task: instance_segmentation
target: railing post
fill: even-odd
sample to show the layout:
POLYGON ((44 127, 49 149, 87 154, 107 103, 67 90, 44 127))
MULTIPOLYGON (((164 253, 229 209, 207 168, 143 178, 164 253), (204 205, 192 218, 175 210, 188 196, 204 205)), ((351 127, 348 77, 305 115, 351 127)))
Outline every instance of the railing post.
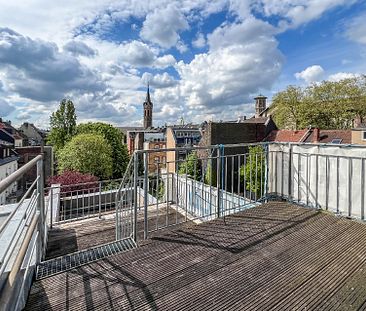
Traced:
POLYGON ((289 143, 288 161, 288 201, 291 202, 292 198, 291 190, 292 188, 292 145, 293 144, 289 143))
POLYGON ((51 185, 50 190, 50 227, 52 230, 53 226, 53 188, 51 185))
POLYGON ((148 181, 148 155, 146 150, 143 155, 144 159, 144 239, 147 239, 148 233, 148 219, 147 215, 148 209, 148 186, 149 188, 148 181))
POLYGON ((133 216, 133 238, 136 243, 137 243, 137 207, 138 201, 137 203, 138 198, 137 198, 138 178, 138 154, 136 151, 134 154, 134 163, 133 167, 134 171, 134 189, 133 216))
POLYGON ((44 246, 45 236, 45 214, 44 207, 45 209, 44 200, 44 182, 43 161, 43 156, 37 163, 37 172, 38 180, 37 184, 38 200, 37 209, 39 213, 40 217, 40 219, 38 225, 39 230, 40 234, 40 256, 43 257, 43 253, 45 245, 44 246))
POLYGON ((220 213, 221 195, 220 186, 221 188, 221 182, 220 184, 221 178, 222 161, 221 157, 222 155, 220 146, 218 146, 217 153, 217 198, 216 207, 217 217, 219 218, 221 213, 220 213))
POLYGON ((99 219, 101 219, 101 208, 102 206, 101 201, 102 197, 101 193, 102 189, 102 184, 100 180, 99 183, 99 219))

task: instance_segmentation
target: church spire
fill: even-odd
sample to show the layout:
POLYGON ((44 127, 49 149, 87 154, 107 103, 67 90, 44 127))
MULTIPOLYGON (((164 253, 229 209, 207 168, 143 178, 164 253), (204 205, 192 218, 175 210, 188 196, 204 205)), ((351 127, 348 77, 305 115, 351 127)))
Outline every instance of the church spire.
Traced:
POLYGON ((144 113, 144 117, 143 121, 144 127, 145 129, 153 127, 152 126, 152 116, 153 104, 150 97, 149 82, 148 84, 146 98, 144 104, 143 102, 144 113))
POLYGON ((148 81, 147 90, 146 98, 145 102, 147 103, 151 103, 152 104, 150 97, 149 84, 149 83, 148 81))

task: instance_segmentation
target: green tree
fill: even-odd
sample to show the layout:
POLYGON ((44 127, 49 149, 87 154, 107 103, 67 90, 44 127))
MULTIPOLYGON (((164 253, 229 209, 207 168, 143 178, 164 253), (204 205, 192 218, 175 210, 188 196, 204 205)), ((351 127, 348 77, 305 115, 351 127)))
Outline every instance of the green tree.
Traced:
POLYGON ((48 134, 47 142, 55 147, 56 151, 60 150, 76 133, 76 121, 77 117, 75 112, 75 108, 73 102, 69 99, 63 99, 60 103, 58 110, 55 112, 53 112, 50 118, 50 122, 51 130, 49 136, 48 134))
POLYGON ((58 162, 60 173, 68 170, 80 172, 84 174, 88 173, 103 179, 110 178, 113 172, 112 153, 112 148, 105 139, 101 135, 93 134, 80 134, 75 136, 60 150, 59 155, 58 162))
POLYGON ((246 158, 246 162, 244 166, 243 164, 240 169, 240 177, 243 182, 245 182, 245 188, 251 192, 256 194, 258 199, 263 192, 263 187, 265 180, 265 157, 264 152, 262 146, 250 146, 249 149, 249 153, 246 158))
POLYGON ((276 94, 273 99, 273 104, 271 109, 274 114, 274 118, 276 123, 279 128, 298 129, 302 129, 309 126, 318 127, 322 129, 348 129, 353 126, 352 121, 357 117, 366 118, 366 75, 339 81, 324 81, 320 83, 313 84, 305 88, 290 86, 285 90, 276 94))
POLYGON ((306 106, 305 92, 299 87, 292 86, 288 86, 286 90, 278 93, 273 97, 273 104, 271 109, 275 111, 274 118, 276 123, 279 128, 287 128, 296 130, 303 127, 303 111, 305 110, 306 106))
POLYGON ((105 138, 112 148, 113 170, 113 178, 121 178, 125 172, 129 159, 127 147, 123 142, 123 135, 120 130, 110 124, 98 122, 94 123, 92 122, 83 124, 79 124, 77 128, 77 133, 80 134, 92 133, 101 135, 105 138))
POLYGON ((198 157, 196 152, 192 151, 187 157, 186 160, 181 163, 180 163, 179 167, 178 174, 186 174, 190 177, 196 180, 201 180, 202 174, 202 166, 201 161, 198 157))

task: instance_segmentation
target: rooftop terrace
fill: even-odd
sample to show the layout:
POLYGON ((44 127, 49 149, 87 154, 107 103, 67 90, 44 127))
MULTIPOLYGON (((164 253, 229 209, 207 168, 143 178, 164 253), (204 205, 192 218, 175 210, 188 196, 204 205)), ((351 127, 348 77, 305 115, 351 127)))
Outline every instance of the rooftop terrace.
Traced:
POLYGON ((297 206, 286 203, 271 202, 226 217, 196 225, 188 224, 183 227, 163 230, 158 232, 136 249, 105 258, 99 261, 37 281, 33 285, 25 310, 286 310, 354 310, 366 308, 366 226, 353 220, 337 217, 326 212, 297 206))
POLYGON ((37 165, 37 178, 18 204, 5 217, 0 228, 0 276, 0 310, 6 310, 176 310, 361 310, 366 307, 366 275, 365 172, 366 158, 365 147, 344 145, 263 143, 166 149, 185 153, 196 152, 197 156, 189 165, 182 166, 182 160, 174 157, 163 163, 152 161, 150 155, 162 149, 135 151, 121 181, 102 181, 73 185, 43 187, 42 155, 37 157, 20 169, 0 182, 0 193, 33 167, 37 165), (149 165, 155 165, 154 173, 148 172, 149 165))

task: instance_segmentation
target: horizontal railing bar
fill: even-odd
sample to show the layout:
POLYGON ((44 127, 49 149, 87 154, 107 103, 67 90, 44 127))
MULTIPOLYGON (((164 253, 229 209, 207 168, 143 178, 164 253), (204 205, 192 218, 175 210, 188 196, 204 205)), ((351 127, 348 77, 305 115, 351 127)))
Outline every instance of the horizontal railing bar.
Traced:
POLYGON ((33 159, 29 162, 17 170, 0 182, 0 193, 1 193, 7 189, 11 184, 17 181, 35 165, 38 161, 42 160, 43 156, 44 155, 39 155, 33 159))
POLYGON ((8 223, 17 211, 19 208, 23 203, 25 199, 29 194, 33 188, 36 184, 39 179, 39 177, 38 175, 35 181, 34 181, 27 191, 23 196, 18 204, 18 205, 11 213, 2 224, 0 227, 0 235, 4 229, 7 225, 8 223))

